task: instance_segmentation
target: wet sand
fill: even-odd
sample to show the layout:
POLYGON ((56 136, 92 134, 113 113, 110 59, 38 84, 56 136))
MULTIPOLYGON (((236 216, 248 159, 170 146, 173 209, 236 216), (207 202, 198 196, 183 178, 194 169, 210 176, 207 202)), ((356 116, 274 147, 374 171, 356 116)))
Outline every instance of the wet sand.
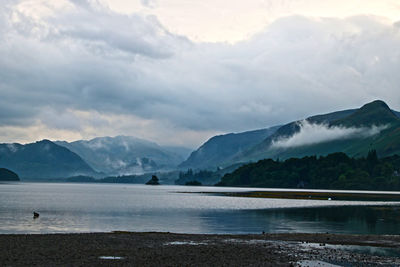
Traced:
POLYGON ((337 265, 356 266, 400 266, 400 254, 396 254, 400 245, 400 236, 384 235, 348 235, 326 234, 270 234, 248 235, 209 235, 187 234, 115 232, 111 233, 61 234, 9 235, 0 235, 0 265, 5 266, 116 266, 299 266, 299 262, 306 266, 319 266, 318 261, 337 265), (382 251, 377 255, 352 250, 347 248, 367 248, 373 251, 382 251))

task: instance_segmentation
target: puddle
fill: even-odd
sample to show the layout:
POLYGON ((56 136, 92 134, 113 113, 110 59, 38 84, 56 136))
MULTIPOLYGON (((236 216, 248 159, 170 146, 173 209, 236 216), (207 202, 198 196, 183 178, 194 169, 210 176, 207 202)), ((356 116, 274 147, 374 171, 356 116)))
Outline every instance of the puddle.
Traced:
POLYGON ((235 243, 252 244, 263 244, 272 243, 277 244, 277 242, 268 240, 250 240, 234 239, 226 239, 222 241, 228 243, 235 243))
POLYGON ((125 257, 115 256, 100 256, 99 259, 108 260, 121 260, 125 259, 125 257))
POLYGON ((296 263, 296 266, 303 267, 337 267, 341 267, 341 265, 336 265, 321 261, 315 260, 303 260, 296 263))
POLYGON ((341 250, 354 253, 361 254, 365 254, 375 256, 396 257, 400 257, 400 249, 394 248, 379 247, 371 246, 348 245, 336 245, 328 244, 308 243, 303 243, 300 245, 306 248, 310 248, 319 249, 327 248, 341 250))
POLYGON ((187 241, 172 241, 174 242, 170 242, 163 244, 166 245, 206 245, 209 244, 205 242, 201 242, 187 241))

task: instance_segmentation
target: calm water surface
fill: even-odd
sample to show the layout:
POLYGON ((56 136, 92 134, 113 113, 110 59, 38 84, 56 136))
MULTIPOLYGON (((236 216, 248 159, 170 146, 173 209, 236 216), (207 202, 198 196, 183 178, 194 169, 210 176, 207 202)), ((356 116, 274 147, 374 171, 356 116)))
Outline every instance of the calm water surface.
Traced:
POLYGON ((44 233, 113 231, 117 230, 132 231, 154 231, 188 233, 259 233, 263 231, 270 232, 316 232, 374 234, 400 234, 400 204, 392 202, 368 202, 312 200, 264 199, 218 196, 205 194, 191 194, 179 192, 197 192, 246 191, 259 189, 238 188, 163 186, 154 186, 119 184, 22 183, 0 183, 0 233, 44 233), (32 211, 38 211, 40 215, 39 219, 33 219, 32 211))

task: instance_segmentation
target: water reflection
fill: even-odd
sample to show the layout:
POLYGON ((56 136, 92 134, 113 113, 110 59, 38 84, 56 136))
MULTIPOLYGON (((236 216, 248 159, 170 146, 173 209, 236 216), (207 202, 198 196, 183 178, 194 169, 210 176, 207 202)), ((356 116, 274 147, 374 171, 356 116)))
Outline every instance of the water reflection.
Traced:
POLYGON ((22 183, 18 184, 0 184, 0 233, 44 233, 67 232, 91 232, 120 230, 127 231, 155 231, 187 233, 247 233, 276 232, 316 232, 372 234, 398 234, 400 230, 400 221, 399 206, 342 206, 345 205, 372 205, 364 202, 303 200, 242 198, 204 195, 206 194, 189 194, 175 193, 179 191, 198 190, 204 191, 221 190, 221 188, 197 188, 166 186, 157 187, 134 185, 57 184, 34 183, 22 183), (34 221, 32 213, 35 210, 40 212, 40 217, 34 221), (325 205, 340 205, 335 207, 329 207, 325 205))
MULTIPOLYGON (((400 207, 396 206, 343 206, 341 207, 328 207, 296 208, 243 211, 241 215, 247 217, 252 221, 263 226, 264 230, 270 232, 306 232, 310 233, 321 232, 338 233, 361 234, 400 234, 400 207)), ((262 230, 260 227, 258 230, 262 230)))

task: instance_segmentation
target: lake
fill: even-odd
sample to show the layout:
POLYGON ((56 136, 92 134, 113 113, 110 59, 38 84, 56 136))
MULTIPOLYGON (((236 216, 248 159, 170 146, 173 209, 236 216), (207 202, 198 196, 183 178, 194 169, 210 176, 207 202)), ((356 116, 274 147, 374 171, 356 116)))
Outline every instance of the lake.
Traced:
POLYGON ((275 233, 284 232, 305 232, 312 233, 319 232, 365 234, 400 234, 400 202, 390 202, 342 201, 314 200, 270 199, 221 196, 195 192, 240 192, 266 189, 248 188, 201 187, 175 186, 153 186, 126 184, 29 183, 22 182, 18 183, 0 183, 0 233, 56 233, 77 232, 142 231, 174 232, 179 233, 261 233, 262 231, 275 233), (40 212, 40 217, 33 220, 33 211, 40 212))

